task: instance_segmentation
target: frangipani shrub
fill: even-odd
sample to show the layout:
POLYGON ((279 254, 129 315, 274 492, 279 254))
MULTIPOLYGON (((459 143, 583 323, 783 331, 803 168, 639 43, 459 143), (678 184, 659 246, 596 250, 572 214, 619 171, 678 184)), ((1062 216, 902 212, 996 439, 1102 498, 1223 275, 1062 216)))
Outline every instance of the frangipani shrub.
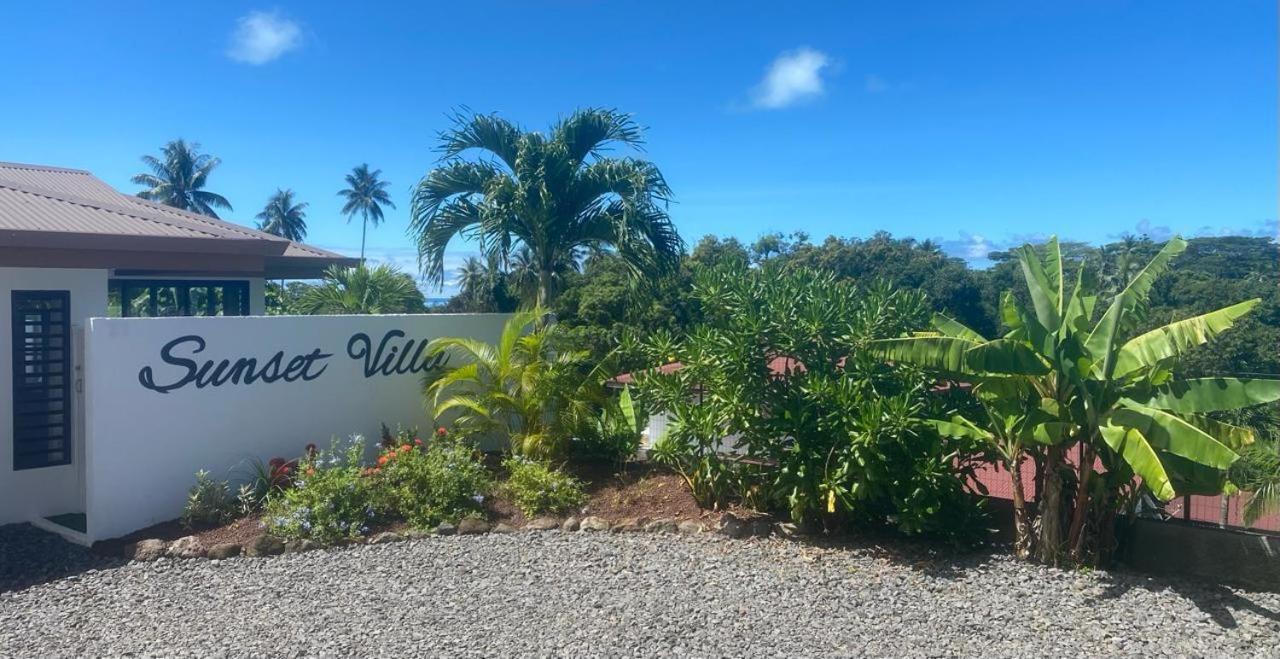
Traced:
POLYGON ((965 491, 963 470, 956 467, 970 451, 973 441, 944 439, 926 419, 945 410, 949 397, 932 393, 933 381, 914 366, 891 364, 867 354, 867 342, 923 328, 928 320, 928 309, 921 293, 874 284, 865 287, 813 270, 753 269, 743 264, 731 264, 697 274, 694 290, 707 319, 686 336, 653 335, 638 346, 652 364, 681 363, 679 370, 640 373, 638 391, 649 408, 665 411, 671 420, 667 435, 656 439, 653 457, 678 469, 703 505, 722 505, 737 499, 756 508, 784 512, 797 521, 836 524, 849 521, 887 524, 909 533, 927 533, 961 539, 982 530, 975 498, 965 491), (721 438, 736 436, 738 455, 730 455, 721 438))

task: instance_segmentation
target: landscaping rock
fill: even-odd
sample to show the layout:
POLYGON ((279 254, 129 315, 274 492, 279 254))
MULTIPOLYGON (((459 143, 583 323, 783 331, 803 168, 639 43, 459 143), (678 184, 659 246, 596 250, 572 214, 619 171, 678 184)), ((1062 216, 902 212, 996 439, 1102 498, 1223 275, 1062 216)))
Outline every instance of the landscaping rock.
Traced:
POLYGON ((411 540, 424 538, 430 536, 431 532, 425 529, 413 528, 407 530, 404 534, 406 538, 411 540))
POLYGON ((605 520, 596 516, 587 516, 581 520, 579 527, 581 531, 595 532, 608 531, 610 527, 609 523, 605 520))
POLYGON ((645 530, 645 526, 648 521, 646 517, 628 517, 620 520, 611 527, 611 532, 640 532, 645 530))
POLYGON ((457 533, 461 535, 470 535, 488 533, 491 529, 490 524, 484 520, 473 518, 462 519, 457 528, 457 533))
POLYGON ((648 523, 645 527, 645 531, 652 533, 676 533, 680 530, 676 521, 668 519, 659 519, 648 523))
POLYGON ((543 516, 535 519, 527 524, 525 528, 532 531, 545 531, 554 530, 560 528, 561 524, 556 518, 543 516))
POLYGON ((441 536, 449 536, 454 535, 458 532, 458 528, 453 524, 446 522, 437 526, 434 531, 435 534, 441 536))
POLYGON ((753 523, 738 517, 732 513, 726 513, 722 518, 720 526, 718 530, 720 534, 736 539, 740 539, 748 537, 753 533, 753 523))
POLYGON ((499 523, 491 528, 491 532, 502 534, 517 533, 518 529, 506 523, 499 523))
POLYGON ((213 560, 221 560, 239 556, 242 551, 241 545, 236 543, 221 543, 215 545, 208 550, 207 557, 213 560))
POLYGON ((125 554, 125 558, 137 561, 147 562, 156 560, 166 555, 167 545, 164 541, 157 539, 144 539, 126 547, 125 554))
POLYGON ((190 559, 199 558, 205 556, 206 550, 197 537, 193 535, 189 535, 178 539, 169 545, 166 551, 166 555, 173 558, 184 559, 190 559))
POLYGON ((569 516, 561 525, 561 531, 570 532, 578 531, 580 527, 581 521, 577 516, 569 516))
POLYGON ((773 531, 778 535, 787 538, 800 538, 812 535, 813 531, 808 525, 785 522, 779 522, 774 525, 773 531))
POLYGON ((264 535, 255 539, 248 547, 244 549, 244 555, 252 557, 272 556, 284 553, 285 549, 284 543, 281 539, 268 535, 264 535))
POLYGON ((405 537, 400 534, 393 532, 388 531, 384 532, 381 532, 373 536, 369 539, 368 544, 386 544, 405 541, 405 537))
POLYGON ((682 520, 677 525, 677 529, 679 533, 686 534, 698 534, 705 531, 705 527, 702 523, 690 520, 682 520))

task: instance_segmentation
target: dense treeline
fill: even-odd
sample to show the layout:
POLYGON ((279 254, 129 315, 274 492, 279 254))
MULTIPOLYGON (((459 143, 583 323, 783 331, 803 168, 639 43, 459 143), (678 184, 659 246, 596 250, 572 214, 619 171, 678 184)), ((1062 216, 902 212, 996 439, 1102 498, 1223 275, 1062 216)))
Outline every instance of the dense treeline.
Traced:
MULTIPOLYGON (((701 318, 699 304, 692 293, 692 273, 700 267, 733 259, 758 266, 768 261, 786 268, 817 268, 856 282, 878 280, 923 292, 933 307, 986 335, 998 333, 1000 294, 1011 289, 1020 299, 1027 295, 1016 258, 1009 252, 994 252, 989 269, 972 269, 961 259, 948 256, 933 242, 894 237, 882 231, 867 239, 830 237, 817 244, 803 234, 769 234, 748 246, 733 238, 705 237, 694 245, 676 272, 664 277, 635 282, 621 259, 606 253, 591 254, 583 260, 580 270, 565 274, 563 289, 552 305, 558 318, 600 355, 615 346, 625 331, 685 330, 701 318)), ((1150 328, 1206 312, 1227 303, 1260 297, 1263 301, 1256 311, 1217 341, 1194 351, 1182 364, 1188 375, 1209 375, 1223 372, 1280 374, 1280 245, 1267 238, 1229 236, 1193 238, 1169 274, 1157 281, 1144 321, 1150 328)), ((1078 243, 1062 243, 1064 255, 1087 262, 1100 274, 1103 292, 1116 292, 1158 251, 1160 244, 1145 238, 1128 238, 1099 247, 1078 243)), ((520 303, 498 267, 477 281, 490 283, 486 290, 476 290, 477 284, 468 285, 442 308, 451 311, 510 311, 520 303)))

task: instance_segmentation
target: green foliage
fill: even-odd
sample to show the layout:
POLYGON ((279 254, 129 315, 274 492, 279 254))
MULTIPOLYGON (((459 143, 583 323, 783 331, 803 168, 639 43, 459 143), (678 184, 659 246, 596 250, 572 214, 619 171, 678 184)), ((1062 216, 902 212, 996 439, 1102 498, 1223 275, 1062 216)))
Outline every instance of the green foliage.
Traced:
POLYGON ((1233 490, 1226 476, 1240 449, 1254 441, 1252 431, 1200 416, 1204 413, 1247 407, 1280 399, 1280 383, 1224 378, 1180 381, 1172 372, 1180 356, 1224 332, 1259 303, 1251 300, 1141 332, 1155 283, 1188 244, 1176 237, 1159 250, 1145 266, 1124 266, 1117 290, 1105 306, 1097 305, 1099 280, 1087 264, 1069 264, 1055 238, 1038 249, 1029 245, 1016 250, 1030 305, 1007 294, 1001 303, 1006 335, 993 341, 949 318, 935 318, 936 333, 874 342, 871 351, 886 359, 911 363, 973 382, 983 413, 969 417, 955 416, 936 426, 954 436, 974 437, 989 443, 1013 474, 1025 453, 1030 453, 1045 473, 1038 538, 1033 540, 1019 496, 1014 496, 1019 553, 1035 552, 1045 562, 1105 560, 1112 550, 1109 532, 1117 512, 1132 508, 1141 493, 1132 486, 1136 475, 1145 491, 1164 501, 1180 494, 1213 494, 1233 490), (1075 497, 1061 497, 1064 455, 1078 444, 1084 454, 1077 467, 1075 497), (1094 471, 1095 458, 1100 459, 1106 471, 1094 471), (1071 520, 1065 535, 1060 527, 1063 519, 1071 520), (1074 270, 1075 285, 1067 285, 1074 270))
POLYGON ((231 205, 225 197, 204 189, 212 171, 221 164, 220 159, 199 152, 200 145, 179 139, 166 143, 161 150, 161 159, 147 154, 141 159, 151 172, 138 174, 130 178, 133 183, 146 186, 136 194, 140 198, 183 210, 216 218, 218 217, 215 209, 232 210, 231 205))
POLYGON ((380 518, 380 512, 375 504, 374 480, 366 476, 361 464, 364 453, 363 441, 355 438, 344 448, 336 443, 329 449, 304 458, 300 461, 294 486, 267 500, 263 518, 269 533, 284 538, 310 538, 325 542, 333 542, 366 534, 380 518))
POLYGON ((503 466, 509 475, 502 489, 514 502, 524 516, 531 519, 540 515, 559 514, 573 510, 584 504, 587 499, 581 482, 544 462, 532 460, 518 456, 511 456, 504 460, 503 466))
POLYGON ((384 219, 383 207, 396 208, 386 190, 390 183, 380 179, 381 170, 371 170, 366 163, 355 167, 345 178, 348 187, 339 191, 338 195, 345 199, 341 212, 348 217, 348 223, 358 214, 362 220, 362 235, 360 257, 363 265, 368 225, 378 226, 384 219))
POLYGON ((438 433, 426 441, 401 435, 399 442, 383 450, 378 459, 378 466, 368 473, 373 481, 374 499, 378 508, 386 513, 400 518, 419 528, 431 528, 443 522, 456 522, 462 517, 480 512, 484 497, 491 489, 491 478, 474 447, 453 435, 438 433))
POLYGON ((306 219, 306 209, 308 204, 304 202, 295 202, 293 190, 278 189, 268 201, 263 211, 256 216, 259 221, 258 229, 264 232, 297 242, 303 241, 307 232, 306 219))
POLYGON ((563 274, 573 269, 582 249, 612 249, 636 273, 651 275, 671 270, 677 263, 684 246, 665 209, 672 193, 656 165, 636 158, 605 158, 601 153, 616 144, 638 148, 642 142, 642 131, 628 114, 606 109, 584 109, 556 123, 548 133, 528 132, 495 115, 456 115, 453 128, 441 134, 442 160, 416 185, 412 200, 410 232, 415 238, 429 279, 442 283, 445 248, 457 236, 474 235, 489 261, 506 265, 518 246, 528 248, 526 268, 537 285, 516 290, 536 290, 536 299, 525 299, 526 306, 548 306, 563 274), (468 160, 463 155, 476 151, 488 157, 468 160))
POLYGON ((744 262, 729 262, 698 275, 693 288, 707 319, 684 338, 655 333, 640 346, 653 364, 679 360, 683 367, 669 374, 650 372, 640 376, 639 389, 649 406, 666 412, 672 421, 665 437, 658 438, 652 456, 678 469, 699 501, 716 506, 737 498, 754 507, 787 511, 795 521, 852 521, 888 523, 907 533, 927 533, 960 540, 978 530, 976 500, 964 491, 963 476, 953 466, 971 442, 945 440, 925 420, 930 407, 939 403, 928 395, 931 381, 914 368, 895 365, 867 356, 867 342, 922 328, 928 314, 922 294, 879 284, 861 287, 832 275, 799 267, 748 269, 744 262), (720 453, 725 436, 733 436, 742 460, 720 453))
POLYGON ((421 313, 425 310, 425 300, 412 277, 387 264, 372 266, 362 264, 351 268, 332 266, 325 271, 323 282, 304 291, 294 308, 302 314, 376 314, 421 313))
POLYGON ((214 480, 206 470, 200 470, 195 474, 196 482, 189 491, 180 522, 185 528, 192 529, 220 525, 234 518, 237 505, 227 482, 214 480))
POLYGON ((539 323, 540 311, 520 312, 507 321, 498 344, 492 345, 469 338, 438 338, 428 344, 427 355, 449 355, 451 366, 428 378, 426 395, 436 417, 456 415, 455 428, 466 436, 497 435, 508 441, 515 454, 542 459, 564 458, 574 428, 580 427, 584 418, 596 418, 604 399, 602 365, 588 368, 585 354, 568 343, 559 325, 539 323))

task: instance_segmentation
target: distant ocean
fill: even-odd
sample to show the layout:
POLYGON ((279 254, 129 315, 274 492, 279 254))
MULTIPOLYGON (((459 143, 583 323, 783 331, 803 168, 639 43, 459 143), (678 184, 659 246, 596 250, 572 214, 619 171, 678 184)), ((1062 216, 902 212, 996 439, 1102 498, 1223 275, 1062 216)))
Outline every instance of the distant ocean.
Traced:
POLYGON ((425 299, 427 306, 435 306, 442 305, 448 302, 450 298, 446 297, 426 297, 425 299))

